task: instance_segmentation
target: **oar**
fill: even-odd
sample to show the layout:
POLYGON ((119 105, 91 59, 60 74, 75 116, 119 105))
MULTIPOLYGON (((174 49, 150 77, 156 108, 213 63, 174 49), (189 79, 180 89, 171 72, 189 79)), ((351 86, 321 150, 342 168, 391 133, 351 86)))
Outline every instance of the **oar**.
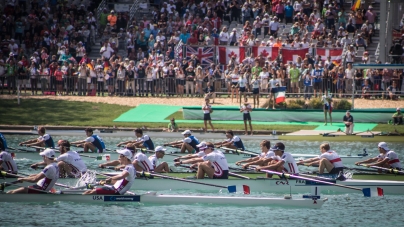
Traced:
POLYGON ((175 143, 179 143, 184 141, 180 140, 178 141, 176 141, 168 143, 163 144, 163 146, 172 146, 174 142, 175 143))
POLYGON ((7 148, 13 150, 17 151, 32 152, 32 153, 37 151, 28 150, 19 148, 15 148, 9 147, 7 148))
MULTIPOLYGON (((5 177, 6 176, 8 175, 13 177, 20 178, 24 177, 25 176, 29 176, 29 174, 19 173, 21 175, 18 175, 10 173, 3 171, 1 171, 1 175, 5 177)), ((63 184, 57 183, 54 184, 57 186, 67 188, 73 188, 73 187, 63 184)), ((18 180, 17 183, 19 182, 18 180)))
MULTIPOLYGON (((153 153, 157 153, 153 150, 149 150, 144 148, 136 148, 136 150, 139 150, 143 152, 144 154, 144 152, 153 153)), ((165 151, 165 155, 173 156, 177 157, 181 157, 183 156, 175 154, 167 153, 165 151)))
MULTIPOLYGON (((230 172, 228 172, 228 175, 231 176, 238 178, 245 179, 252 179, 246 176, 241 175, 230 172)), ((190 167, 190 166, 180 164, 179 166, 186 168, 192 169, 190 167)))
MULTIPOLYGON (((84 154, 81 153, 81 151, 77 151, 78 154, 83 157, 93 158, 98 160, 102 160, 102 156, 98 155, 100 156, 92 156, 84 154)), ((32 148, 39 149, 48 149, 44 147, 31 146, 32 148)), ((57 149, 58 147, 54 148, 51 149, 54 149, 56 153, 60 153, 59 152, 57 149)))
MULTIPOLYGON (((362 191, 365 197, 371 197, 371 189, 369 188, 360 188, 349 186, 333 183, 326 181, 318 180, 311 178, 299 176, 292 174, 283 173, 270 170, 260 170, 261 172, 265 172, 270 174, 274 174, 284 178, 299 179, 328 185, 345 188, 360 191, 362 191)), ((383 191, 381 188, 377 187, 377 191, 379 196, 381 196, 383 195, 383 191)))
POLYGON ((253 156, 258 156, 259 154, 252 152, 239 149, 235 149, 223 147, 218 147, 221 149, 234 152, 238 154, 240 153, 244 154, 255 155, 253 156))
POLYGON ((369 166, 365 164, 360 164, 358 165, 363 166, 365 167, 377 169, 387 171, 389 173, 400 174, 404 174, 404 171, 401 171, 396 169, 390 168, 386 168, 375 166, 369 166))

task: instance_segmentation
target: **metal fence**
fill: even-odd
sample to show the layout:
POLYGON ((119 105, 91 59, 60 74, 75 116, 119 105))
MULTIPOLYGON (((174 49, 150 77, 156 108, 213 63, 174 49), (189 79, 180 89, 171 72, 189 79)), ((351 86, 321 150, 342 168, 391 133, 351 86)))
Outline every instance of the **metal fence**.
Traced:
MULTIPOLYGON (((15 76, 7 77, 0 77, 0 88, 2 92, 16 93, 18 84, 21 92, 36 95, 72 95, 93 96, 97 95, 102 96, 110 95, 123 96, 190 96, 203 97, 207 92, 207 86, 209 82, 217 96, 222 95, 227 96, 233 92, 240 93, 240 88, 232 86, 231 80, 227 79, 223 77, 219 79, 209 78, 202 80, 189 80, 170 77, 158 79, 139 78, 131 79, 124 79, 110 78, 106 80, 93 77, 86 77, 82 78, 77 76, 67 77, 58 80, 55 76, 43 75, 38 75, 40 76, 21 79, 15 76)), ((292 83, 289 78, 281 79, 282 86, 287 86, 286 97, 303 97, 309 99, 314 96, 320 97, 327 91, 333 94, 334 98, 373 98, 388 98, 395 99, 404 94, 404 79, 400 78, 395 78, 388 80, 380 79, 376 77, 347 79, 338 79, 325 77, 318 83, 313 83, 312 86, 306 86, 301 79, 296 83, 292 83)), ((266 81, 262 81, 259 91, 261 96, 265 96, 270 94, 266 81)), ((248 82, 244 94, 252 94, 253 89, 248 82)))

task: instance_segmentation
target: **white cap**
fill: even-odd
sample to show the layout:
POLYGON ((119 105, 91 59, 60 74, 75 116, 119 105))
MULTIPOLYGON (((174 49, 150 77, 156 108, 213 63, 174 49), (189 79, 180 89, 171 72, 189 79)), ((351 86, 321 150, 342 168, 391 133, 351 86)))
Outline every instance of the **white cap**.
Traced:
POLYGON ((193 133, 189 130, 186 130, 180 134, 186 135, 187 134, 191 135, 193 133))
POLYGON ((48 148, 43 151, 39 153, 39 155, 44 156, 46 156, 48 158, 55 158, 55 151, 52 149, 48 148))
POLYGON ((203 141, 197 145, 195 146, 200 147, 205 147, 206 146, 206 142, 204 141, 203 141))
POLYGON ((161 146, 157 146, 155 149, 155 152, 158 152, 163 151, 163 152, 167 150, 165 149, 161 146))
POLYGON ((116 152, 120 154, 123 155, 130 160, 132 160, 132 156, 133 156, 132 152, 128 149, 124 149, 120 150, 116 150, 118 151, 116 152))
POLYGON ((388 144, 384 142, 380 142, 378 145, 378 147, 383 149, 387 151, 389 151, 390 150, 387 145, 388 144))
POLYGON ((400 108, 398 107, 397 106, 396 111, 400 111, 400 108))

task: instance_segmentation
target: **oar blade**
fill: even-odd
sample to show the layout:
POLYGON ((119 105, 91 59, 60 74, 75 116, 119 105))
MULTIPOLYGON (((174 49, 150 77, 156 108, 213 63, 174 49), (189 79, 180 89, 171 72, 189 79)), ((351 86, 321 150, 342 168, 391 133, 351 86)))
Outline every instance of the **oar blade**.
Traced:
POLYGON ((236 193, 237 192, 236 185, 232 185, 227 187, 229 188, 228 189, 229 193, 236 193))
POLYGON ((250 194, 250 187, 247 185, 243 185, 243 190, 244 194, 250 194))
POLYGON ((363 188, 362 191, 365 197, 373 197, 384 196, 383 189, 379 187, 375 188, 363 188))

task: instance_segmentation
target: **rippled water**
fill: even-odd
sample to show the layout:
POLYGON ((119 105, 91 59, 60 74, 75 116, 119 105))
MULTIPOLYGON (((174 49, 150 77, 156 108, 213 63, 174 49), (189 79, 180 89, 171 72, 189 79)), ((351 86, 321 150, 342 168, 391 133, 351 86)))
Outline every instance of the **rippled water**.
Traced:
MULTIPOLYGON (((143 205, 113 205, 109 204, 103 205, 77 204, 62 202, 47 204, 0 203, 0 226, 126 226, 255 226, 259 225, 272 226, 404 226, 404 196, 394 196, 388 195, 382 198, 364 198, 360 193, 337 195, 324 195, 329 199, 320 210, 302 209, 289 209, 278 207, 247 207, 196 205, 147 206, 143 205)), ((363 148, 367 148, 369 153, 377 154, 377 143, 363 142, 331 142, 332 148, 342 154, 353 154, 362 153, 363 148)), ((320 141, 284 141, 287 151, 294 153, 315 153, 319 152, 320 141)), ((18 142, 31 138, 33 136, 14 136, 6 135, 10 147, 17 147, 18 142)), ((127 138, 105 137, 107 147, 112 149, 118 142, 131 139, 127 138)), ((36 172, 29 169, 30 160, 19 160, 18 166, 22 172, 36 172)), ((390 148, 396 151, 403 158, 403 143, 388 143, 390 148)), ((247 150, 258 150, 259 140, 244 141, 247 150)), ((158 138, 152 138, 156 145, 170 142, 170 139, 158 138)), ((95 168, 99 162, 87 161, 89 168, 95 168)), ((82 137, 63 137, 71 141, 84 139, 82 137)), ((271 194, 258 194, 252 196, 283 196, 271 194)), ((211 140, 214 142, 222 140, 220 139, 211 140)), ((61 137, 53 137, 57 141, 61 137)), ((179 192, 162 192, 166 193, 181 193, 179 192)), ((302 196, 297 194, 292 197, 302 196)))

